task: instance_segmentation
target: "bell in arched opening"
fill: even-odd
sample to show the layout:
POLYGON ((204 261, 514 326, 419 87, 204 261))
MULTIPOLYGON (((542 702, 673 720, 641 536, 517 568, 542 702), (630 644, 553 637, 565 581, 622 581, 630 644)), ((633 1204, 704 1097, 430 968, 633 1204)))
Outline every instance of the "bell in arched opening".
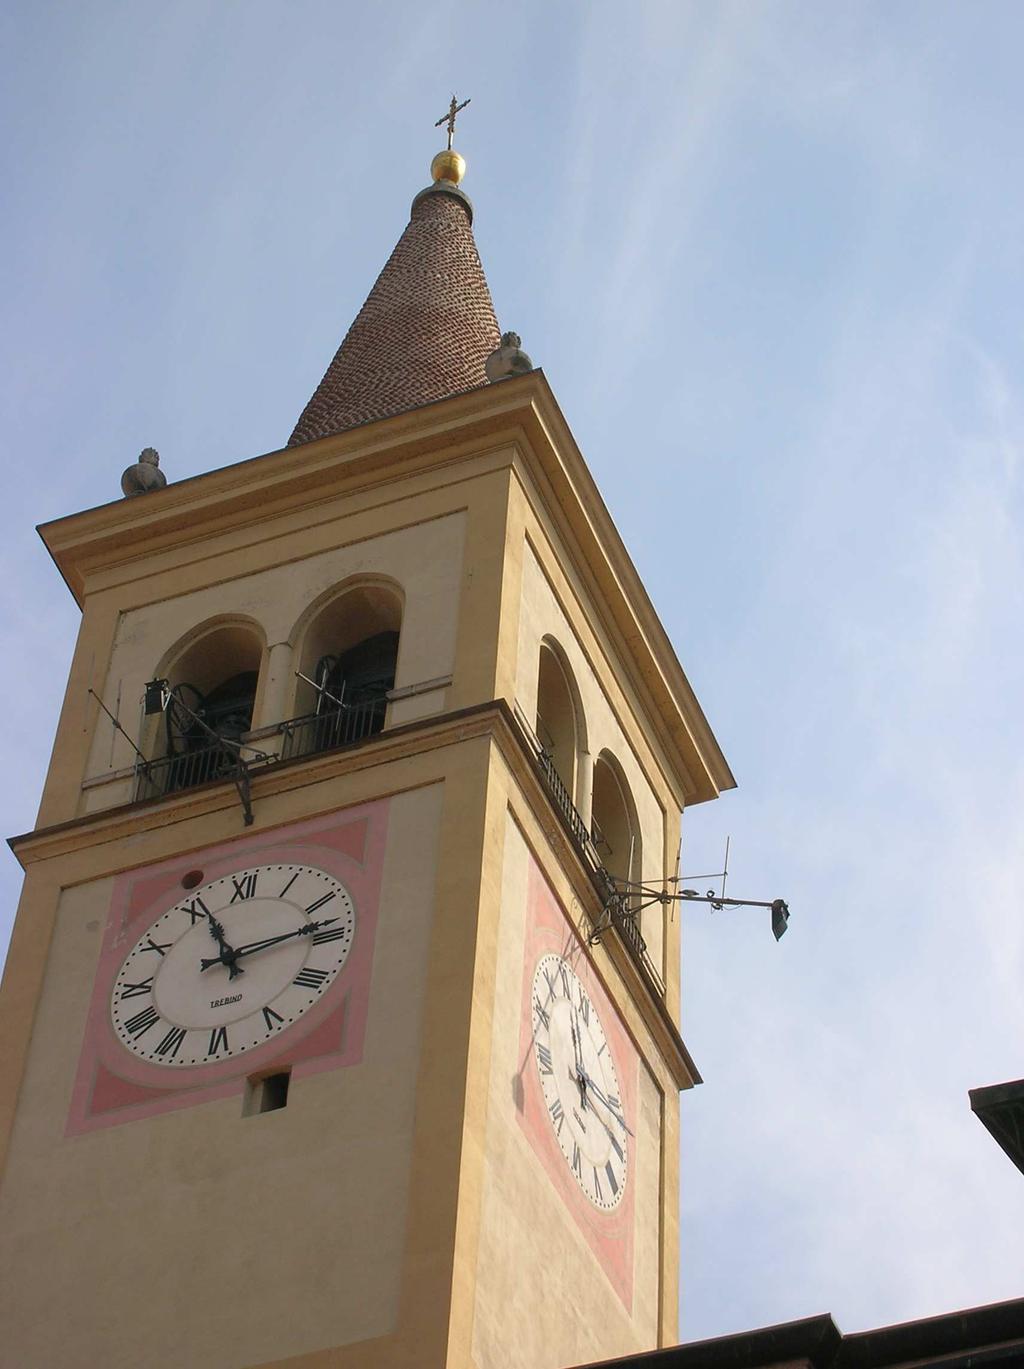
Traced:
POLYGON ((315 675, 317 690, 315 741, 313 749, 322 750, 373 735, 383 730, 386 718, 388 692, 394 687, 399 635, 397 631, 383 631, 366 638, 337 654, 327 654, 318 661, 315 675))
POLYGON ((204 694, 193 684, 183 680, 172 687, 165 715, 167 754, 170 760, 166 775, 165 792, 179 790, 233 773, 237 767, 238 744, 251 727, 258 675, 254 669, 234 674, 204 694))

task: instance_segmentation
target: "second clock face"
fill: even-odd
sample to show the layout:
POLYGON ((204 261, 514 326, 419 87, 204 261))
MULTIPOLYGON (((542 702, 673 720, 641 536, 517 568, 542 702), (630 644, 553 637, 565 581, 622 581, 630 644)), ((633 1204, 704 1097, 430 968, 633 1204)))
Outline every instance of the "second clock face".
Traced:
POLYGON ((629 1132, 612 1054, 597 1009, 566 959, 550 952, 537 961, 532 987, 532 1012, 535 1059, 548 1116, 563 1156, 580 1189, 594 1206, 607 1211, 616 1208, 622 1200, 627 1178, 629 1132))
POLYGON ((296 863, 250 866, 196 888, 159 916, 130 951, 116 977, 109 1007, 114 1030, 126 1048, 145 1061, 171 1069, 217 1063, 262 1045, 300 1019, 322 996, 345 964, 355 935, 356 916, 352 897, 337 878, 317 868, 296 863))

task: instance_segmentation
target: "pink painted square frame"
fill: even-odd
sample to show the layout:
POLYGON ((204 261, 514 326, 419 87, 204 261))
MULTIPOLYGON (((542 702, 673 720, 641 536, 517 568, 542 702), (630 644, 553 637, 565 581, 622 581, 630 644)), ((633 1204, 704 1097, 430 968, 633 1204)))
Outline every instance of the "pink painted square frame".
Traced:
POLYGON ((520 1060, 524 1061, 522 1103, 517 1119, 550 1178, 628 1313, 632 1312, 634 1274, 635 1174, 628 1174, 624 1198, 613 1212, 603 1212, 590 1204, 570 1174, 550 1123, 535 1061, 531 1004, 534 969, 543 955, 555 952, 570 962, 600 1016, 620 1084, 625 1117, 636 1119, 639 1055, 582 945, 582 941, 562 908, 533 856, 530 860, 520 1024, 520 1060))
POLYGON ((294 1079, 359 1063, 363 1052, 390 801, 386 799, 191 852, 160 863, 124 873, 115 879, 64 1135, 73 1136, 243 1093, 247 1077, 290 1070, 294 1079), (138 1059, 115 1036, 108 1009, 114 980, 128 950, 158 916, 186 894, 181 879, 200 870, 203 884, 247 865, 277 863, 313 864, 338 878, 351 893, 357 910, 356 934, 346 963, 331 988, 287 1034, 232 1061, 173 1072, 138 1059))

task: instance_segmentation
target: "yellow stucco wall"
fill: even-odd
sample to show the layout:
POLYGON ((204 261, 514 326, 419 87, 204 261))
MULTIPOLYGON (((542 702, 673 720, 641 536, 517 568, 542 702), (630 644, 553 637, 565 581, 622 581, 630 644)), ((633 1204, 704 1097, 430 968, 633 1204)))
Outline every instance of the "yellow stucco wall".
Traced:
POLYGON ((502 892, 498 929, 479 1245, 475 1282, 474 1361, 481 1369, 550 1369, 653 1347, 660 1341, 661 1092, 647 1066, 640 1066, 638 1109, 630 1121, 636 1134, 631 1140, 628 1182, 633 1187, 635 1242, 632 1277, 633 1294, 628 1308, 620 1298, 517 1121, 516 1081, 521 1071, 535 1069, 533 1059, 521 1059, 521 1008, 530 852, 510 811, 506 819, 502 892))
POLYGON ((622 765, 641 819, 648 875, 674 860, 677 812, 686 786, 706 797, 728 777, 684 680, 650 623, 650 605, 630 602, 628 567, 538 377, 527 378, 199 479, 155 497, 89 512, 47 533, 59 565, 83 602, 83 619, 36 833, 17 845, 28 875, 0 999, 0 1287, 18 1366, 180 1364, 183 1317, 188 1317, 188 1363, 204 1366, 288 1364, 290 1369, 567 1364, 674 1340, 677 1274, 678 1094, 690 1068, 670 1026, 678 1011, 678 928, 648 918, 643 930, 666 979, 665 1004, 655 1003, 614 934, 588 953, 639 1055, 634 1303, 617 1306, 516 1125, 507 1077, 518 1030, 526 850, 541 864, 559 901, 600 910, 509 715, 488 700, 534 708, 539 638, 552 633, 566 652, 584 703, 591 752, 607 747, 622 765), (210 620, 251 621, 265 645, 254 727, 276 723, 290 711, 297 623, 333 587, 364 575, 396 584, 405 604, 396 688, 434 681, 432 688, 391 702, 386 732, 357 747, 253 773, 254 833, 387 795, 394 798, 365 1058, 362 1065, 300 1080, 286 1110, 243 1120, 237 1098, 65 1140, 63 1125, 110 882, 117 873, 243 833, 232 786, 219 783, 133 806, 130 755, 87 693, 91 687, 145 740, 137 709, 142 686, 182 637, 210 620), (563 1297, 580 1303, 582 1332, 531 1313, 532 1304, 563 1297), (140 1306, 126 1321, 113 1311, 112 1287, 140 1306), (62 1316, 46 1314, 57 1286, 62 1316))
POLYGON ((416 1094, 443 789, 438 784, 396 795, 391 802, 365 1052, 360 1064, 294 1079, 286 1109, 244 1118, 239 1095, 77 1136, 63 1135, 101 935, 108 911, 111 879, 95 880, 63 891, 58 902, 53 937, 0 1199, 0 1311, 4 1362, 21 1366, 122 1366, 187 1364, 227 1369, 392 1334, 397 1325, 408 1212, 416 1094))

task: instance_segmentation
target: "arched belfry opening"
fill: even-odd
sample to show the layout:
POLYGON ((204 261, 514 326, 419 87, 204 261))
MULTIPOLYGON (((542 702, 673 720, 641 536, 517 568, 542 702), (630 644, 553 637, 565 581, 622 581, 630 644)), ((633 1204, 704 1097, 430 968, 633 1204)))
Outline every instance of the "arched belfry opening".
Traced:
POLYGON ((261 636, 252 625, 229 622, 198 632, 158 675, 166 682, 168 692, 165 707, 154 719, 146 750, 152 761, 142 777, 149 793, 168 793, 236 773, 241 738, 251 729, 263 651, 261 636))
POLYGON ((400 591, 389 583, 377 581, 352 585, 327 601, 308 618, 299 643, 295 717, 286 727, 284 755, 306 754, 363 739, 381 732, 387 724, 388 693, 395 687, 403 605, 400 591))
POLYGON ((642 849, 639 825, 631 792, 618 764, 608 751, 603 751, 594 763, 593 778, 591 831, 594 847, 599 861, 621 888, 631 882, 640 882, 642 869, 642 849))
POLYGON ((543 752, 549 779, 556 777, 570 802, 575 798, 579 755, 581 747, 581 721, 578 715, 574 689, 569 672, 553 642, 546 638, 541 644, 539 656, 536 722, 535 730, 543 752))

